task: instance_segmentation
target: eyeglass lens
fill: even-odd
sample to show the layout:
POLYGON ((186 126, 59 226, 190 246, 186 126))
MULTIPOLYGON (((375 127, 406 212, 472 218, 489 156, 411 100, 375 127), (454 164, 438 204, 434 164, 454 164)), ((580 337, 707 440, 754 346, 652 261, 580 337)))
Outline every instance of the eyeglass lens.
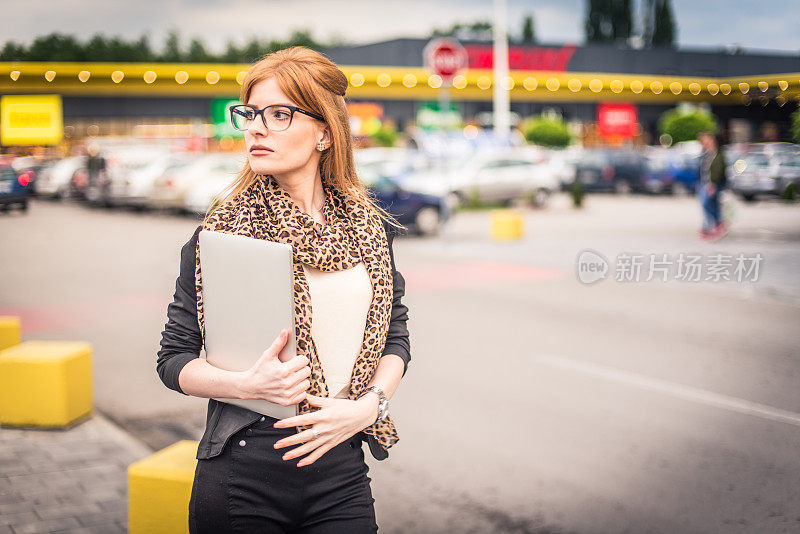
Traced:
POLYGON ((232 111, 232 116, 233 126, 240 130, 247 130, 257 115, 261 114, 267 128, 271 131, 281 131, 287 129, 291 123, 293 112, 291 109, 283 106, 269 106, 260 113, 248 106, 235 106, 232 111))

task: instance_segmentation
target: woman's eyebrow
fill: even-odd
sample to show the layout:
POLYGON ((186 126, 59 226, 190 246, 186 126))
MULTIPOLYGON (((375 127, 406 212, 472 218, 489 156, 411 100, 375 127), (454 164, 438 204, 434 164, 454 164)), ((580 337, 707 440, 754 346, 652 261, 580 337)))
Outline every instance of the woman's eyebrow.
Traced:
POLYGON ((288 103, 284 103, 280 103, 270 104, 266 106, 259 107, 252 103, 248 104, 259 109, 261 109, 272 106, 288 106, 292 107, 295 105, 288 103))

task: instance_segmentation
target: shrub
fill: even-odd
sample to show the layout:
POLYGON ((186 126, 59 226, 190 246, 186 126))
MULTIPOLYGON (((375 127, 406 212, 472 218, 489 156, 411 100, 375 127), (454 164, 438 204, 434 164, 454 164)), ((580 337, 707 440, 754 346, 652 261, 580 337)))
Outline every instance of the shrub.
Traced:
POLYGON ((581 208, 582 206, 583 199, 585 195, 585 190, 581 182, 577 179, 572 182, 570 189, 570 194, 575 208, 581 208))
POLYGON ((715 117, 711 114, 701 109, 694 109, 686 110, 679 108, 674 108, 663 113, 660 117, 658 123, 660 133, 668 135, 673 143, 684 141, 696 140, 698 134, 702 131, 708 130, 716 133, 718 130, 715 117))
POLYGON ((393 147, 398 139, 399 135, 395 128, 390 124, 383 124, 381 127, 371 134, 370 137, 377 146, 388 147, 393 147))
POLYGON ((563 120, 540 116, 538 117, 531 117, 522 123, 522 131, 527 142, 534 144, 551 147, 567 147, 570 143, 571 137, 566 124, 563 120))

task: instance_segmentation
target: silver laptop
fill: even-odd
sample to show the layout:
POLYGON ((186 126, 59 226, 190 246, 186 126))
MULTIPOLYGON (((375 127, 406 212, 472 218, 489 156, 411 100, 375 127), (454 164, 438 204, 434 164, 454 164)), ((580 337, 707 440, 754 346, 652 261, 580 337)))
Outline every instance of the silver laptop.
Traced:
MULTIPOLYGON (((289 328, 290 335, 278 358, 285 363, 296 355, 294 324, 292 245, 260 239, 201 229, 198 236, 202 281, 204 321, 206 330, 205 347, 207 361, 216 367, 232 371, 243 371, 249 369, 273 342, 283 328, 289 328)), ((261 399, 212 398, 239 406, 280 419, 298 415, 298 404, 287 406, 261 399)))

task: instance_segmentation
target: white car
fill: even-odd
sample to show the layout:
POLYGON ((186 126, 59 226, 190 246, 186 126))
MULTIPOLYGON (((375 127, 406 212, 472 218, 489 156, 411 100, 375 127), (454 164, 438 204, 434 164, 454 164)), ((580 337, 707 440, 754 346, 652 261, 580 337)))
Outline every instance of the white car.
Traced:
POLYGON ((159 154, 154 157, 130 166, 126 175, 120 179, 112 182, 111 192, 112 202, 117 205, 141 208, 148 207, 155 183, 164 174, 175 170, 191 161, 192 157, 185 153, 168 153, 159 154))
POLYGON ((186 193, 184 201, 184 209, 188 212, 194 214, 204 215, 208 208, 217 201, 221 199, 221 195, 226 188, 234 181, 238 172, 244 166, 243 160, 234 171, 210 174, 204 177, 199 177, 196 183, 194 183, 186 193))
MULTIPOLYGON (((166 172, 154 182, 149 202, 151 207, 159 209, 172 209, 182 211, 187 210, 187 197, 196 186, 210 177, 216 177, 219 181, 232 180, 235 176, 244 166, 246 155, 237 152, 235 153, 212 153, 200 155, 185 165, 178 166, 166 172)), ((196 209, 198 200, 194 199, 192 204, 196 209)))
POLYGON ((527 151, 514 148, 508 148, 481 152, 463 160, 453 159, 441 161, 430 170, 403 176, 398 179, 399 183, 408 190, 440 196, 447 196, 449 205, 461 204, 473 201, 509 203, 517 199, 528 199, 539 205, 543 205, 550 194, 558 188, 557 177, 547 169, 546 160, 527 151))
POLYGON ((85 162, 85 157, 81 156, 75 156, 59 160, 45 167, 37 179, 36 189, 37 195, 61 199, 68 197, 71 193, 71 183, 75 174, 83 170, 85 162))

